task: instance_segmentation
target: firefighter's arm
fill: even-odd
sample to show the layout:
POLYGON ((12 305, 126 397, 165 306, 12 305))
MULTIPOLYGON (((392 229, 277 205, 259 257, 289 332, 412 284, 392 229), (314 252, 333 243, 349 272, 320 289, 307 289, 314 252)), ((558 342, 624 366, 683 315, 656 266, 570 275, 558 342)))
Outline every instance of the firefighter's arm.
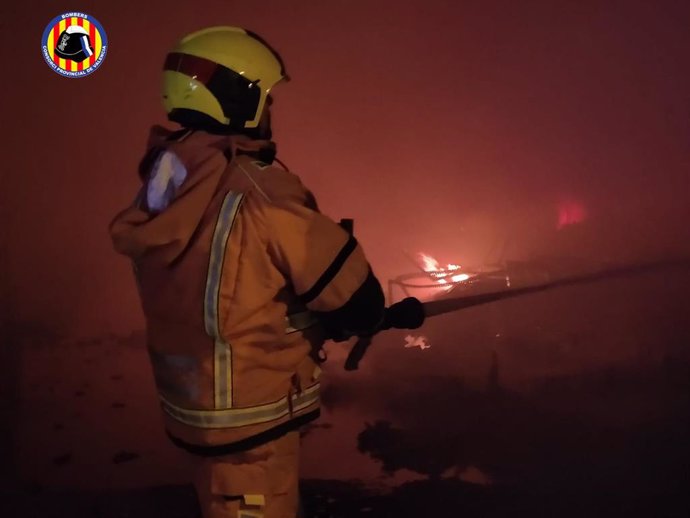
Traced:
POLYGON ((304 205, 290 203, 281 205, 267 204, 264 211, 269 237, 269 252, 275 264, 294 288, 302 303, 318 317, 331 337, 344 339, 349 336, 374 333, 383 321, 385 302, 383 291, 367 260, 362 248, 355 238, 328 217, 304 205))

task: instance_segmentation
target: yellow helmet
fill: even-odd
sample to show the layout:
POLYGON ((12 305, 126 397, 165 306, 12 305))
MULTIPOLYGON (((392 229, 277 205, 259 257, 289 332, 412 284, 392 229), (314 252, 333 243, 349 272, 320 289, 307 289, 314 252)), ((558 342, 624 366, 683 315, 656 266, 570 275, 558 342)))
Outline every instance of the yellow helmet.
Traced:
POLYGON ((257 128, 270 91, 277 82, 288 79, 282 59, 264 40, 252 32, 236 27, 219 26, 204 29, 185 36, 167 56, 164 64, 163 103, 170 120, 188 127, 198 127, 242 132, 246 128, 257 128))

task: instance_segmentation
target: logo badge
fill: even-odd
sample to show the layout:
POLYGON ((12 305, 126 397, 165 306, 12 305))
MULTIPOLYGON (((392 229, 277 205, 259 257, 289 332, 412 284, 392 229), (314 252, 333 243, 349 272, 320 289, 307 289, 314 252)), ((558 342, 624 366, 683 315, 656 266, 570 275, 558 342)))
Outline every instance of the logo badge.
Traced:
POLYGON ((52 70, 61 75, 72 78, 80 78, 91 74, 101 65, 106 55, 108 44, 106 34, 101 24, 92 16, 79 12, 68 12, 55 17, 48 25, 44 31, 42 41, 42 53, 45 60, 52 70))

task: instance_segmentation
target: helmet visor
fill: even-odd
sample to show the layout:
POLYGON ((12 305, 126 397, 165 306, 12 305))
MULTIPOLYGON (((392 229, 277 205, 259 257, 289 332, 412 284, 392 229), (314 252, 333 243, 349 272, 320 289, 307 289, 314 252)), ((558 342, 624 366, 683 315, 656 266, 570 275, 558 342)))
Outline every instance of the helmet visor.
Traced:
POLYGON ((247 121, 253 120, 256 116, 261 96, 261 89, 258 85, 259 80, 253 81, 238 73, 224 66, 204 58, 182 53, 171 53, 165 58, 164 71, 174 71, 186 75, 205 86, 219 102, 225 116, 229 119, 232 126, 242 128, 247 121))

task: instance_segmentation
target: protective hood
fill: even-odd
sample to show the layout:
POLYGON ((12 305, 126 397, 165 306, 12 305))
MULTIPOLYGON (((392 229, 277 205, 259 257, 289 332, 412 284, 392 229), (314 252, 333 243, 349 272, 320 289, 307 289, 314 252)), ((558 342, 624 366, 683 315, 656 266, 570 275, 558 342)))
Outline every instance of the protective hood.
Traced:
POLYGON ((170 265, 184 253, 207 212, 211 202, 225 176, 233 172, 228 159, 243 154, 256 155, 267 149, 275 149, 273 142, 252 140, 240 135, 222 136, 190 131, 175 133, 156 125, 151 131, 147 152, 142 160, 139 172, 143 185, 133 205, 119 213, 110 224, 109 231, 116 251, 135 260, 146 259, 147 263, 162 266, 170 265))

